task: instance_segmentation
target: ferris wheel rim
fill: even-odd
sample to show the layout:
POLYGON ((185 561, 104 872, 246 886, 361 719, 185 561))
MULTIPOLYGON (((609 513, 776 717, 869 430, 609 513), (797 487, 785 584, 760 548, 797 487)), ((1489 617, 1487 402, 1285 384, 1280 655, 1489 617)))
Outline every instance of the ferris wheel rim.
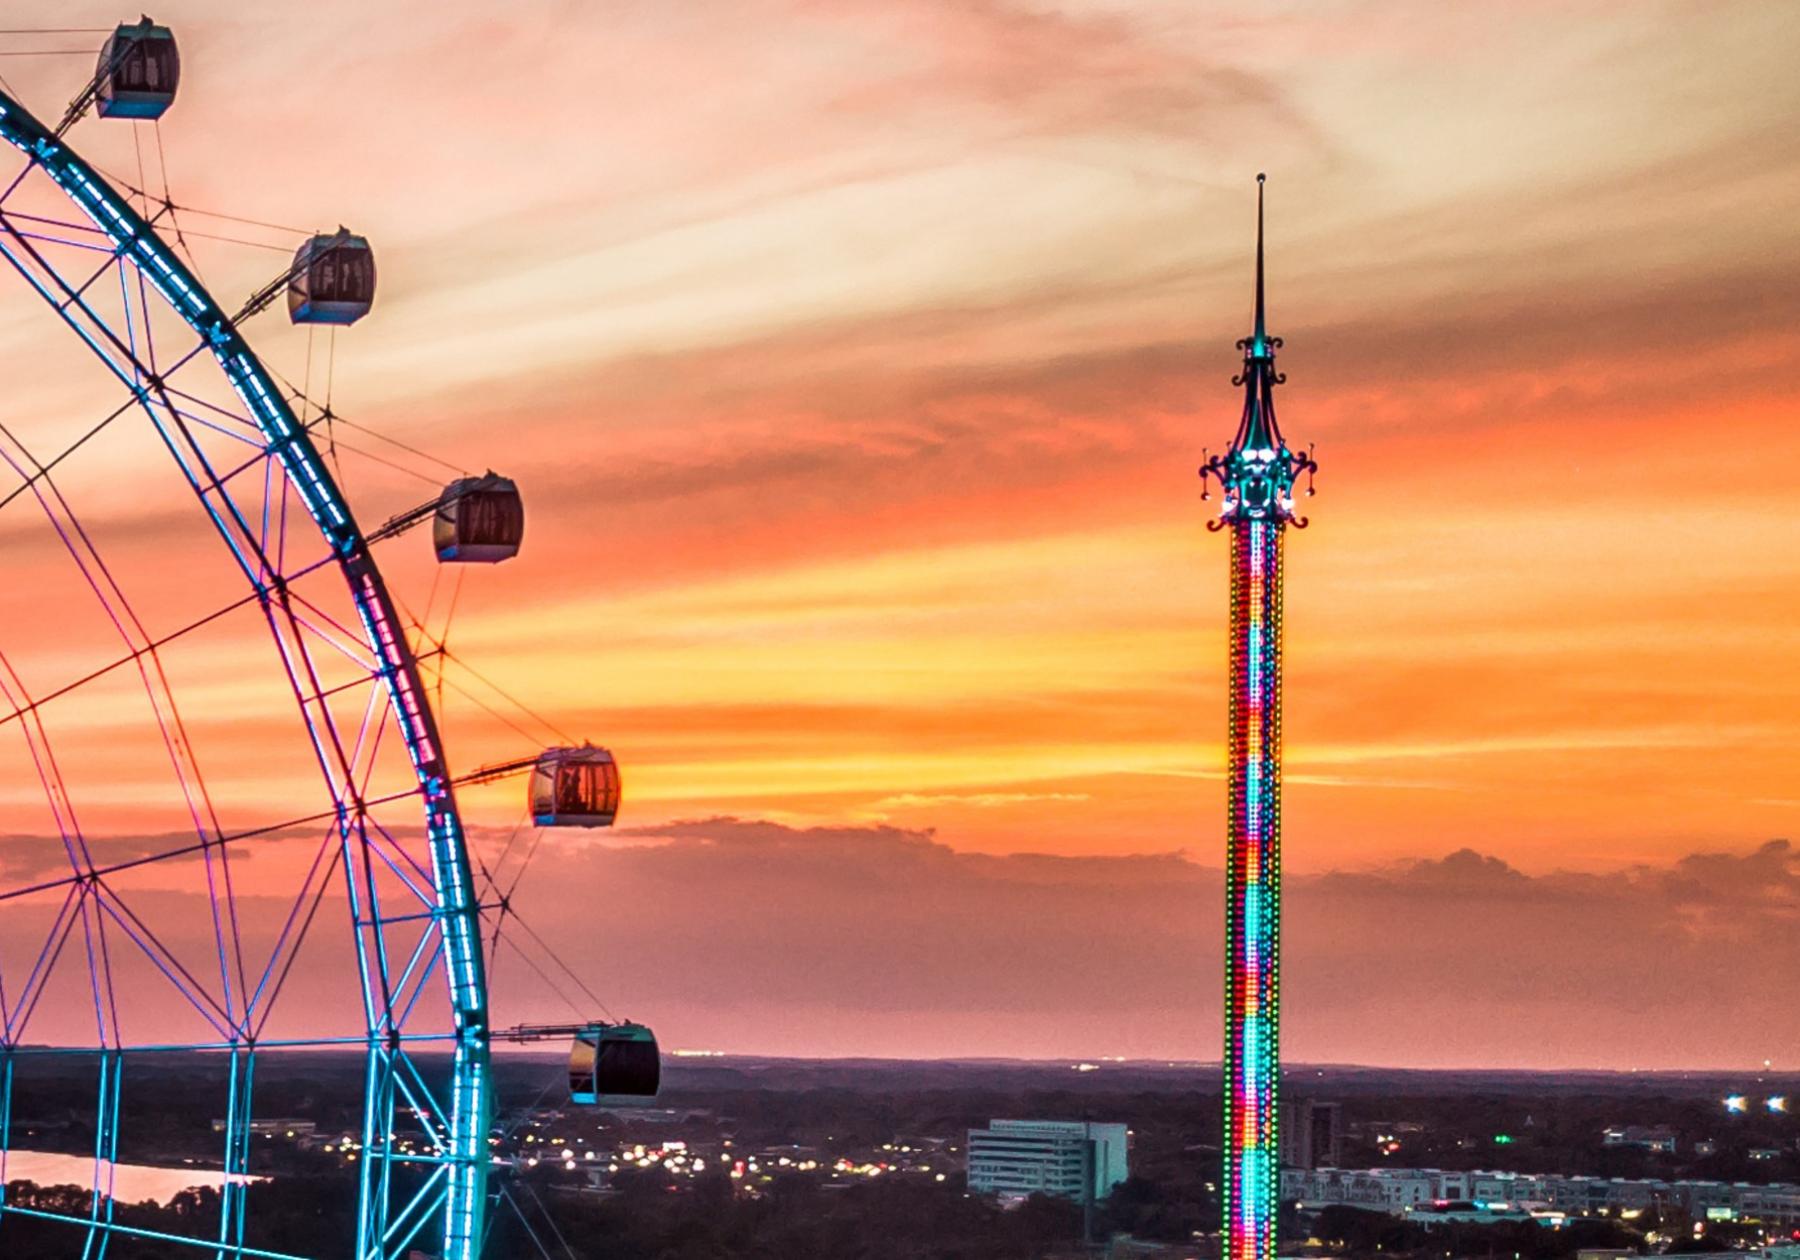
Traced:
MULTIPOLYGON (((115 261, 129 264, 201 340, 261 433, 266 457, 280 466, 347 582, 390 714, 405 744, 424 809, 431 884, 441 921, 439 946, 450 991, 455 1059, 449 1113, 454 1148, 443 1169, 443 1253, 447 1260, 466 1260, 478 1253, 485 1194, 489 1098, 487 998, 477 899, 467 845, 428 693, 370 547, 332 473, 270 373, 233 321, 188 266, 102 174, 5 91, 0 89, 0 136, 27 159, 14 188, 35 168, 41 169, 109 241, 115 261)), ((410 1040, 396 1025, 379 1034, 372 1015, 368 1035, 345 1043, 395 1053, 410 1040)), ((392 1239, 367 1237, 365 1221, 358 1220, 357 1256, 384 1256, 392 1239)), ((62 312, 103 363, 119 372, 114 361, 62 312)), ((247 567, 243 570, 257 597, 266 602, 271 593, 247 567)), ((235 1248, 225 1243, 220 1253, 259 1254, 239 1239, 235 1248)), ((18 268, 42 297, 52 300, 32 275, 18 268)), ((141 405, 145 386, 128 381, 141 405)), ((241 1048, 235 1035, 217 1045, 241 1048)), ((366 1195, 371 1160, 361 1174, 366 1195)))

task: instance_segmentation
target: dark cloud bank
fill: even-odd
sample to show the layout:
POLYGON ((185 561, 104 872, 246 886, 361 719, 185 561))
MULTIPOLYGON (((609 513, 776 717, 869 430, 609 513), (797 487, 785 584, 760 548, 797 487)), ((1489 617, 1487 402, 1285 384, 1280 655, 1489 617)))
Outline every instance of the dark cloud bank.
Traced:
MULTIPOLYGON (((1216 1056, 1220 960, 1220 873, 1175 854, 1073 858, 958 854, 928 833, 884 827, 792 829, 773 823, 719 817, 623 834, 634 845, 565 851, 534 896, 565 931, 588 906, 596 945, 588 972, 647 1016, 656 1011, 680 1041, 784 1052, 1216 1056)), ((1378 870, 1292 877, 1287 882, 1285 1032, 1292 1057, 1314 1060, 1453 1065, 1675 1066, 1754 1063, 1800 1040, 1800 1012, 1790 993, 1800 933, 1800 850, 1776 840, 1748 853, 1695 854, 1665 867, 1531 876, 1472 850, 1378 870)))
MULTIPOLYGON (((525 915, 616 1014, 654 1022, 669 1046, 805 1055, 1217 1057, 1222 896, 1218 871, 1177 854, 1078 857, 960 854, 926 832, 878 826, 795 829, 769 821, 717 818, 620 831, 604 841, 557 835, 539 852, 516 899, 525 915)), ((1665 866, 1529 875, 1466 847, 1437 860, 1287 879, 1283 1034, 1290 1059, 1437 1066, 1730 1067, 1784 1059, 1800 1037, 1800 1007, 1791 994, 1800 938, 1800 849, 1778 840, 1749 852, 1695 854, 1665 866)), ((284 1000, 288 1018, 316 1023, 351 994, 347 935, 328 909, 284 1000)), ((494 982, 497 1022, 568 1016, 528 967, 503 951, 494 982)), ((211 949, 192 895, 168 892, 134 898, 178 952, 203 958, 211 949)), ((278 928, 287 898, 250 897, 241 905, 246 933, 259 938, 278 928)), ((0 955, 16 965, 36 952, 29 915, 0 922, 0 955)), ((11 878, 41 868, 39 847, 9 836, 11 878)))

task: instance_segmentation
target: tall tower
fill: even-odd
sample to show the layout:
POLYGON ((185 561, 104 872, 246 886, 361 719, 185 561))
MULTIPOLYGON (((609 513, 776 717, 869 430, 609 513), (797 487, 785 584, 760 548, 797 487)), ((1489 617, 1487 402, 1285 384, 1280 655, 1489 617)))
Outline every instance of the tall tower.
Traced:
POLYGON ((1286 379, 1274 369, 1274 353, 1283 343, 1266 332, 1264 291, 1262 175, 1258 175, 1254 333, 1236 344, 1245 354, 1242 374, 1232 380, 1246 391, 1240 425, 1227 453, 1211 457, 1201 470, 1203 485, 1216 478, 1224 500, 1219 516, 1207 528, 1231 530, 1230 589, 1231 604, 1226 903, 1223 1173, 1221 1185, 1227 1260, 1273 1260, 1278 1187, 1277 1098, 1279 1067, 1280 743, 1283 540, 1288 524, 1302 529, 1307 521, 1293 512, 1295 479, 1317 469, 1311 455, 1289 451, 1276 420, 1271 390, 1286 379))

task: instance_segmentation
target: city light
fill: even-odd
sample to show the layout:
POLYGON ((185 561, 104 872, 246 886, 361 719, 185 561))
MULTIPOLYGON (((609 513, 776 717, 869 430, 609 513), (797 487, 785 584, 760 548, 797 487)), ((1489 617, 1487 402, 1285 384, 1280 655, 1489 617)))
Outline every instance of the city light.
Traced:
POLYGON ((1747 1096, 1734 1094, 1726 1097, 1724 1101, 1725 1109, 1731 1113, 1744 1113, 1747 1108, 1747 1096))
POLYGON ((1786 1112, 1787 1108, 1787 1099, 1783 1094, 1766 1098, 1766 1109, 1772 1113, 1786 1112))

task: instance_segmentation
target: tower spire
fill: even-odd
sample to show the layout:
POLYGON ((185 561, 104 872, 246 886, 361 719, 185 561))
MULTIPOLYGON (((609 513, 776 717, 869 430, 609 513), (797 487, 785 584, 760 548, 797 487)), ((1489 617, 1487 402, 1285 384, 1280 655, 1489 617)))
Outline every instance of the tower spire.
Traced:
POLYGON ((1266 174, 1258 173, 1253 333, 1236 344, 1244 355, 1243 369, 1231 382, 1245 390, 1239 426, 1227 453, 1213 457, 1201 471, 1202 479, 1217 479, 1226 499, 1219 519, 1209 524, 1216 529, 1236 520, 1278 520, 1304 526, 1306 521, 1294 513, 1293 489, 1298 475, 1315 471, 1310 454, 1293 452, 1288 448, 1275 415, 1273 388, 1285 382, 1285 375, 1274 368, 1275 352, 1283 346, 1283 339, 1267 334, 1264 227, 1264 190, 1266 174))
POLYGON ((1254 339, 1259 344, 1266 339, 1264 260, 1264 214, 1263 210, 1265 174, 1259 172, 1257 176, 1257 230, 1256 255, 1254 333, 1254 339))
POLYGON ((1284 445, 1274 411, 1272 388, 1286 379, 1274 370, 1274 353, 1282 344, 1281 338, 1271 338, 1267 333, 1264 249, 1264 189, 1266 175, 1257 174, 1257 218, 1253 334, 1237 344, 1245 354, 1244 370, 1234 382, 1246 387, 1245 405, 1234 449, 1281 449, 1284 445))

